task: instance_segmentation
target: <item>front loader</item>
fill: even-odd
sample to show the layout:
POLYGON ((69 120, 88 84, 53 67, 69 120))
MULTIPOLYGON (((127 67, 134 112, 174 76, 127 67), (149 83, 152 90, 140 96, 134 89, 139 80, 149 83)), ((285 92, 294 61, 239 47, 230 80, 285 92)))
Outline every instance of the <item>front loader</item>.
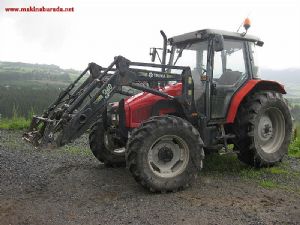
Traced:
POLYGON ((156 192, 176 191, 188 187, 194 180, 203 166, 204 153, 216 152, 222 149, 226 152, 229 144, 233 145, 239 159, 246 164, 256 167, 272 166, 280 161, 286 155, 292 132, 292 119, 286 101, 282 95, 286 93, 282 85, 274 81, 261 80, 258 75, 258 69, 255 58, 255 50, 264 44, 256 37, 250 35, 211 29, 205 29, 177 36, 167 39, 163 32, 164 45, 163 49, 151 48, 152 63, 162 49, 160 64, 133 62, 119 55, 106 69, 92 62, 73 83, 66 88, 41 116, 34 116, 28 132, 24 134, 24 139, 30 142, 37 147, 57 147, 65 145, 89 130, 89 143, 92 151, 96 158, 108 166, 121 166, 126 164, 136 181, 151 191, 156 192), (116 93, 123 95, 119 102, 109 102, 116 93))
MULTIPOLYGON (((142 82, 182 82, 184 88, 193 91, 192 79, 189 67, 169 66, 165 66, 154 64, 132 62, 121 56, 117 56, 108 68, 104 68, 94 63, 90 63, 88 67, 84 70, 78 78, 61 93, 56 101, 49 106, 42 116, 34 116, 28 132, 24 134, 24 139, 32 143, 37 147, 59 147, 64 145, 79 137, 93 125, 97 120, 102 119, 103 112, 106 112, 110 98, 116 93, 128 96, 133 95, 128 88, 130 88, 145 92, 168 99, 173 100, 174 96, 143 84, 142 82), (180 73, 165 73, 158 71, 154 71, 143 69, 137 69, 142 66, 143 67, 164 68, 180 70, 180 73), (76 90, 73 90, 76 85, 84 76, 88 71, 90 75, 76 90), (128 87, 126 92, 123 87, 128 87), (134 65, 137 68, 129 68, 134 65), (151 76, 156 73, 155 77, 151 76)), ((191 107, 192 97, 184 94, 177 99, 186 107, 184 110, 187 114, 191 107)), ((188 90, 184 91, 188 94, 188 90)))

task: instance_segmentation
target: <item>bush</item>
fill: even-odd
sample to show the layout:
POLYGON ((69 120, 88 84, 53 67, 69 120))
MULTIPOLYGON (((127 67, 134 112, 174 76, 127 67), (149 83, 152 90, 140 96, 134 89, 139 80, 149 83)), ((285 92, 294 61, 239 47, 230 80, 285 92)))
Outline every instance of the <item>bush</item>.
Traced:
POLYGON ((4 129, 17 130, 27 129, 28 128, 30 124, 30 120, 23 117, 12 117, 14 118, 10 119, 5 118, 0 120, 0 129, 4 129))

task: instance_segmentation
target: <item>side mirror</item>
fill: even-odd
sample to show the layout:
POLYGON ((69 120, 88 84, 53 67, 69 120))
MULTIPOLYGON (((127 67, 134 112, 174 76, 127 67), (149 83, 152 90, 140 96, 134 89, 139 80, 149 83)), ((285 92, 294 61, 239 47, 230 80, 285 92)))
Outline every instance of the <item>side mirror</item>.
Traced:
POLYGON ((256 44, 257 46, 262 47, 264 44, 264 42, 262 41, 257 41, 256 44))
POLYGON ((223 50, 224 48, 224 39, 222 35, 215 35, 215 36, 213 40, 214 51, 218 52, 223 50))
POLYGON ((155 62, 156 57, 157 53, 157 49, 155 48, 150 48, 150 50, 151 62, 155 62))

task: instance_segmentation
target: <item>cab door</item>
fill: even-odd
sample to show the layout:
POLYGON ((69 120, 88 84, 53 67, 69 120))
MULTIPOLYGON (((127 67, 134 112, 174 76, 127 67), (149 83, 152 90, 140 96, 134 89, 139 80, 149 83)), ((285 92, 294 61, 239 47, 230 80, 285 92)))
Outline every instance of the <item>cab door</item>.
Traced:
POLYGON ((213 61, 212 86, 211 90, 210 115, 211 120, 219 120, 225 119, 231 100, 234 94, 248 79, 249 75, 247 67, 247 59, 246 42, 239 40, 232 40, 224 39, 224 46, 223 50, 218 52, 214 52, 213 61))

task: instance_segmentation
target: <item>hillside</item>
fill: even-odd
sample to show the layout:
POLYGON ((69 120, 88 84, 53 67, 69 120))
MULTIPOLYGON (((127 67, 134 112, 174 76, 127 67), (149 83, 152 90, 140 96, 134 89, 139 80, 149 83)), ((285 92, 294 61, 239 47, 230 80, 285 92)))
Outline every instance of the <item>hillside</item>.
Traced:
POLYGON ((277 70, 265 69, 261 69, 261 76, 266 79, 271 79, 276 80, 287 83, 300 83, 300 68, 296 69, 291 69, 277 70))
MULTIPOLYGON (((33 114, 40 114, 48 107, 50 103, 54 101, 62 90, 66 88, 73 80, 79 76, 80 72, 72 69, 63 69, 56 65, 34 64, 15 62, 0 62, 0 118, 10 118, 17 115, 18 116, 29 117, 33 114)), ((109 101, 119 101, 122 96, 117 94, 109 101)), ((78 84, 83 81, 81 79, 78 84)))
POLYGON ((56 98, 60 91, 68 85, 71 81, 73 76, 77 76, 80 72, 73 70, 65 70, 55 65, 32 64, 16 62, 0 62, 0 114, 4 117, 10 117, 16 114, 24 116, 28 116, 28 114, 33 112, 40 113, 56 98))
POLYGON ((285 87, 287 91, 287 97, 299 103, 300 103, 300 69, 292 69, 278 70, 262 69, 260 75, 261 73, 261 78, 269 80, 275 80, 285 85, 285 87))
POLYGON ((80 72, 73 70, 65 70, 55 65, 33 64, 24 63, 16 62, 0 62, 0 81, 1 86, 25 86, 35 84, 39 84, 44 82, 47 85, 56 84, 60 85, 64 85, 72 80, 69 78, 73 75, 76 75, 80 72))

